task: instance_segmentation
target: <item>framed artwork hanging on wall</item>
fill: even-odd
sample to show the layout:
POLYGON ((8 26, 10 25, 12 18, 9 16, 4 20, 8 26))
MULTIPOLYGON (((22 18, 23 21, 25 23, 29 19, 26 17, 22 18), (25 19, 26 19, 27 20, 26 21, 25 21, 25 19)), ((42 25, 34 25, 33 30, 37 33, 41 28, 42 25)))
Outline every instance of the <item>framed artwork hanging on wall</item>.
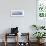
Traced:
POLYGON ((11 16, 24 16, 24 10, 11 10, 11 16))
POLYGON ((46 0, 37 0, 37 5, 36 3, 37 11, 36 15, 37 13, 36 18, 37 16, 36 20, 36 24, 39 25, 44 25, 42 26, 46 25, 45 22, 46 24, 46 0))

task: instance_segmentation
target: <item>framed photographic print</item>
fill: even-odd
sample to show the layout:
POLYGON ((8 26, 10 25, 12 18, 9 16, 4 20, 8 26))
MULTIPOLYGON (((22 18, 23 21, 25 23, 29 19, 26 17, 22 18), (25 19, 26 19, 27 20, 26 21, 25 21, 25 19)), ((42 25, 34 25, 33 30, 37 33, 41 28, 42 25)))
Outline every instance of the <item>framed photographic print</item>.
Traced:
POLYGON ((11 10, 11 16, 24 16, 24 10, 11 10))

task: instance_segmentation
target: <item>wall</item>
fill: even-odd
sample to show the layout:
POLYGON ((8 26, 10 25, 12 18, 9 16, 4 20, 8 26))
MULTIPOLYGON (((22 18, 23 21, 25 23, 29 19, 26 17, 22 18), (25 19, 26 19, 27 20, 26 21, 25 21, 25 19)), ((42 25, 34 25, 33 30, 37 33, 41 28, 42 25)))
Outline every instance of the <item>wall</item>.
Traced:
POLYGON ((8 30, 9 28, 18 26, 19 28, 19 32, 30 32, 30 35, 32 35, 32 31, 33 32, 30 26, 33 24, 36 24, 36 0, 0 0, 0 34, 2 34, 6 32, 10 32, 10 30, 8 30), (14 17, 10 16, 10 12, 11 8, 13 11, 13 9, 20 10, 24 10, 24 17, 14 17))

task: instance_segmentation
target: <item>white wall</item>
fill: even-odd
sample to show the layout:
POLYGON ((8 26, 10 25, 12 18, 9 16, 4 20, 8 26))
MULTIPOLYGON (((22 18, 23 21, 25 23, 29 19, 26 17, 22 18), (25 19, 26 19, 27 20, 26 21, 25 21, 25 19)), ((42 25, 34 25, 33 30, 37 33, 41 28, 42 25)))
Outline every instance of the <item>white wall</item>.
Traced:
POLYGON ((9 30, 6 30, 12 27, 14 27, 18 26, 19 27, 19 31, 22 32, 30 32, 31 36, 32 35, 32 31, 30 27, 32 24, 36 24, 36 0, 0 0, 0 34, 1 34, 5 32, 9 32, 9 30), (10 16, 10 12, 11 8, 13 11, 13 9, 18 10, 24 10, 24 17, 12 17, 10 16))

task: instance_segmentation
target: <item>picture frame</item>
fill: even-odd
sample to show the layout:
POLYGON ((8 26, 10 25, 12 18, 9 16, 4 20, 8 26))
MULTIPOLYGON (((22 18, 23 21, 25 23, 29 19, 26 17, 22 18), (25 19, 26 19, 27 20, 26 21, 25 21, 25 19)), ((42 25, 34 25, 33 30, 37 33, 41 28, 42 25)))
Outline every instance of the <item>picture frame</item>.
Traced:
POLYGON ((37 0, 36 3, 36 24, 41 25, 46 25, 45 22, 46 24, 46 0, 37 0))
POLYGON ((24 16, 24 10, 11 10, 11 16, 24 16))

